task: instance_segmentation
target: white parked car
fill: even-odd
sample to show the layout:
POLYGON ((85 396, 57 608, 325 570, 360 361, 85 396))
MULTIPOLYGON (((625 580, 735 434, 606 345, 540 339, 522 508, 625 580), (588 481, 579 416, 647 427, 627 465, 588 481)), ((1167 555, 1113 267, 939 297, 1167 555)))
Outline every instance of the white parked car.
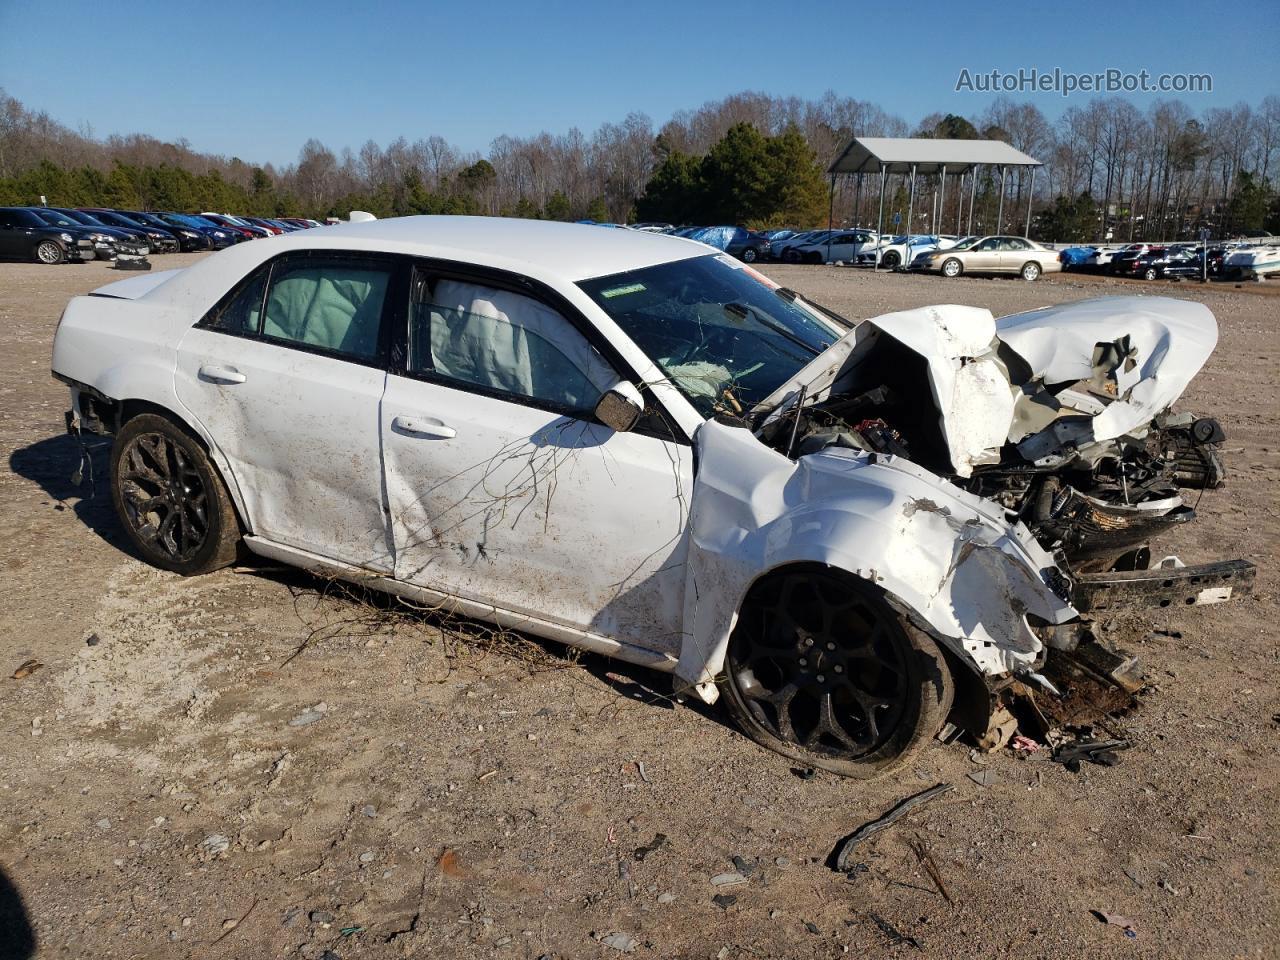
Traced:
POLYGON ((859 252, 876 244, 879 240, 875 233, 862 230, 826 231, 816 237, 786 246, 781 258, 789 262, 812 263, 853 262, 859 252))
POLYGON ((958 242, 954 237, 937 237, 927 239, 915 236, 909 238, 901 235, 896 237, 885 237, 878 243, 863 248, 855 258, 856 264, 862 266, 877 266, 892 270, 912 263, 913 259, 921 254, 954 246, 958 242))
POLYGON ((109 477, 114 504, 132 547, 154 565, 188 575, 213 571, 246 550, 657 669, 709 703, 723 697, 732 716, 755 741, 804 763, 860 777, 896 766, 948 721, 982 736, 1012 698, 1038 697, 1041 715, 1052 715, 1055 671, 1081 658, 1125 685, 1131 667, 1089 634, 1090 612, 1123 604, 1211 603, 1248 589, 1254 569, 1244 562, 1147 569, 1145 541, 1190 517, 1178 489, 1219 485, 1221 428, 1169 408, 1215 347, 1216 323, 1204 305, 1152 297, 1092 300, 996 320, 986 310, 951 305, 898 312, 852 325, 727 256, 688 240, 531 220, 419 217, 342 225, 241 244, 184 268, 121 281, 69 302, 55 336, 53 374, 71 387, 70 430, 114 434, 109 477))

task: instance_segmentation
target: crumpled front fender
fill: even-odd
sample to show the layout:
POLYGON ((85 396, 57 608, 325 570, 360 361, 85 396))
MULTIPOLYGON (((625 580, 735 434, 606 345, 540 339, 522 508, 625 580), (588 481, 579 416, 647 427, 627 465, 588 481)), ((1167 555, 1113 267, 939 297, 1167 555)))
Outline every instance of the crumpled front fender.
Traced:
POLYGON ((941 640, 988 675, 998 675, 1036 664, 1043 646, 1025 622, 1028 613, 1055 624, 1074 618, 1077 612, 1049 586, 1056 564, 1021 524, 1009 524, 999 506, 965 492, 905 459, 833 449, 792 461, 765 446, 748 431, 708 421, 697 434, 698 469, 692 495, 683 642, 676 673, 708 701, 716 699, 715 678, 722 668, 726 649, 740 607, 753 583, 766 573, 795 563, 816 562, 836 567, 875 583, 931 628, 941 640))

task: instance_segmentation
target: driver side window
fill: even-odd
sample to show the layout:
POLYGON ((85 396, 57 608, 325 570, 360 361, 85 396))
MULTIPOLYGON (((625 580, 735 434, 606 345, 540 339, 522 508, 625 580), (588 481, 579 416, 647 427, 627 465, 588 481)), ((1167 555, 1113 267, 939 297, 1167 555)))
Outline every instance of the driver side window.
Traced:
POLYGON ((590 415, 601 395, 619 379, 616 373, 580 331, 551 307, 523 294, 419 271, 414 280, 409 333, 409 372, 479 388, 557 410, 590 415))
POLYGON ((983 241, 974 248, 976 251, 985 252, 996 251, 998 242, 996 238, 990 238, 983 241))

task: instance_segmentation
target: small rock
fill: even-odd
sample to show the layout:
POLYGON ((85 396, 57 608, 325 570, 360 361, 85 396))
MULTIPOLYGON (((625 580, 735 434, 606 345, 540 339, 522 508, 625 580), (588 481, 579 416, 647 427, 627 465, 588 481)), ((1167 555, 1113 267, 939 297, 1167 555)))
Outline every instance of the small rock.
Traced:
POLYGON ((791 862, 790 859, 784 856, 779 856, 774 859, 775 865, 779 867, 785 867, 789 866, 791 862))
POLYGON ((112 824, 109 818, 103 818, 95 821, 95 826, 101 830, 109 830, 112 824))
POLYGON ((239 920, 234 918, 228 918, 223 921, 222 926, 222 930, 230 930, 235 928, 239 924, 239 920))
POLYGON ((718 894, 712 898, 712 903, 723 910, 727 910, 731 906, 737 902, 738 896, 730 894, 718 894))
POLYGON ((375 818, 377 814, 377 810, 375 806, 371 804, 361 807, 361 813, 368 818, 375 818))
POLYGON ((101 642, 100 639, 96 633, 91 633, 86 639, 86 645, 91 647, 96 646, 101 642))
POLYGON ((805 929, 812 934, 818 935, 820 931, 816 924, 809 922, 805 922, 804 925, 805 929))
POLYGON ((182 919, 181 924, 184 928, 190 927, 194 922, 193 918, 188 916, 182 919))
POLYGON ((360 863, 368 863, 373 861, 376 855, 371 851, 366 851, 360 854, 359 859, 360 863))
POLYGON ((969 772, 966 776, 979 786, 988 787, 999 782, 999 778, 994 770, 983 768, 985 769, 969 772))
POLYGON ((714 876, 709 880, 713 886, 720 887, 725 887, 734 886, 748 882, 747 877, 740 873, 722 873, 714 876))
POLYGON ((783 911, 776 908, 770 910, 768 915, 770 920, 777 920, 783 916, 783 911))
POLYGON ((663 892, 657 896, 656 901, 660 904, 668 904, 673 902, 678 898, 673 893, 667 892, 663 892))
POLYGON ((313 923, 324 924, 332 924, 336 919, 334 914, 326 910, 320 909, 310 911, 309 918, 313 923))
POLYGON ((292 727, 302 727, 316 722, 324 717, 324 712, 316 710, 313 708, 304 711, 296 715, 288 721, 288 725, 292 727))
POLYGON ((634 951, 638 945, 638 941, 629 935, 621 932, 613 932, 595 937, 601 944, 624 953, 629 953, 634 951))
POLYGON ((742 857, 736 855, 731 858, 731 861, 736 870, 745 877, 749 877, 753 873, 755 868, 753 864, 750 863, 742 857))
POLYGON ((216 833, 210 835, 203 840, 200 845, 208 855, 217 855, 228 851, 230 846, 230 839, 224 835, 216 833))

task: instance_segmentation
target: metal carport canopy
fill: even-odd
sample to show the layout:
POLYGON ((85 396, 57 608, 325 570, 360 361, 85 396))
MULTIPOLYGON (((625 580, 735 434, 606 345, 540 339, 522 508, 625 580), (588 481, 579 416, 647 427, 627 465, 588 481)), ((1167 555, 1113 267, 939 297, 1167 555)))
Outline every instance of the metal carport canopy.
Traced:
POLYGON ((1001 141, 985 140, 854 137, 828 169, 831 175, 866 173, 911 174, 927 174, 938 173, 945 169, 948 174, 963 174, 978 165, 1039 167, 1040 162, 1001 141))

